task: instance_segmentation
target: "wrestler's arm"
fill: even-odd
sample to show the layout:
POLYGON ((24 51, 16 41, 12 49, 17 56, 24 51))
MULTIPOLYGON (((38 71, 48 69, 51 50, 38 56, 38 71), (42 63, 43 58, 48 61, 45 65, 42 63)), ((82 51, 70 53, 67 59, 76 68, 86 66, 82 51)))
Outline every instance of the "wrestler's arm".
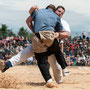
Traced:
POLYGON ((29 14, 32 14, 35 10, 39 10, 39 7, 36 5, 35 5, 31 7, 29 11, 29 14))
POLYGON ((59 38, 69 38, 70 36, 70 32, 66 31, 62 31, 60 32, 59 33, 58 39, 59 38))
MULTIPOLYGON (((33 33, 33 26, 32 22, 33 20, 31 16, 29 16, 26 21, 27 25, 29 28, 29 30, 30 28, 33 33)), ((35 10, 39 10, 39 7, 36 5, 35 5, 31 7, 29 11, 29 14, 32 14, 35 10)))
POLYGON ((33 20, 31 16, 30 16, 26 19, 26 23, 30 30, 33 32, 33 26, 32 22, 33 20))

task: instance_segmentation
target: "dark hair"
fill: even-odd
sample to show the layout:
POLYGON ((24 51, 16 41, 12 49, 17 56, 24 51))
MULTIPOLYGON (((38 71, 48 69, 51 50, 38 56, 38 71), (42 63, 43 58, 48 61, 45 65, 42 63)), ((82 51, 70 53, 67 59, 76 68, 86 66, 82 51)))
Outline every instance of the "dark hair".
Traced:
POLYGON ((46 9, 51 8, 54 12, 56 8, 53 4, 52 4, 51 4, 47 6, 46 9))
POLYGON ((65 8, 63 6, 59 6, 55 9, 57 10, 58 8, 62 8, 64 11, 65 13, 65 8))

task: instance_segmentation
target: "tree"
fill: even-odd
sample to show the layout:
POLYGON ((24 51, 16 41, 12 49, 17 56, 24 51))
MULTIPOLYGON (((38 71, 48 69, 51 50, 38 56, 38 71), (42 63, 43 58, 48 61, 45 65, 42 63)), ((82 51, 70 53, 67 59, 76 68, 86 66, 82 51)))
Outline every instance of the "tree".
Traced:
MULTIPOLYGON (((15 38, 16 34, 11 30, 13 29, 7 29, 9 28, 5 25, 7 24, 2 24, 1 28, 0 29, 0 37, 5 39, 7 36, 14 36, 15 38)), ((30 34, 27 29, 24 29, 24 27, 22 27, 19 29, 18 36, 28 37, 30 39, 32 35, 31 36, 31 32, 30 34)))
POLYGON ((18 36, 29 37, 29 32, 27 31, 28 30, 23 28, 25 27, 22 27, 19 29, 18 36))
POLYGON ((8 26, 7 28, 6 24, 2 24, 1 28, 0 29, 0 37, 4 38, 4 39, 8 36, 16 36, 16 34, 12 32, 12 29, 8 29, 8 26))
POLYGON ((14 36, 15 38, 16 34, 11 30, 13 29, 8 29, 7 31, 7 35, 10 36, 14 36))
POLYGON ((1 28, 0 29, 0 37, 5 38, 7 37, 7 28, 6 24, 2 24, 1 28))

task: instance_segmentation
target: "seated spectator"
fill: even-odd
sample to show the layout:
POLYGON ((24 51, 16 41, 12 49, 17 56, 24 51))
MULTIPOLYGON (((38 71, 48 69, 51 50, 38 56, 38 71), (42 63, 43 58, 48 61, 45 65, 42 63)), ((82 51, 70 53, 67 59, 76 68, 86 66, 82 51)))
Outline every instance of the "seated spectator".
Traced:
POLYGON ((10 58, 8 54, 5 54, 4 59, 6 61, 8 61, 9 57, 10 58))
POLYGON ((80 66, 80 57, 81 56, 77 55, 76 60, 76 66, 80 66))
POLYGON ((68 66, 70 66, 70 59, 69 55, 66 55, 65 59, 67 63, 68 66))
POLYGON ((87 66, 90 66, 90 56, 87 55, 86 59, 87 61, 87 66))
POLYGON ((85 60, 86 62, 86 59, 83 53, 80 59, 80 64, 81 66, 85 66, 86 65, 85 60))
POLYGON ((86 37, 86 32, 84 31, 83 30, 82 35, 83 39, 87 38, 86 37))

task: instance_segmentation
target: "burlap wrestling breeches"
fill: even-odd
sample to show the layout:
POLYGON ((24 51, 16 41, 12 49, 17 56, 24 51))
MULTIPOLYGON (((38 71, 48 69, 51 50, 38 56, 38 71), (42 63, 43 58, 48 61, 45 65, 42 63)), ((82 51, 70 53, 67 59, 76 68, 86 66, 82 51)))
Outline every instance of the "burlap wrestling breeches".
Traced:
POLYGON ((38 33, 40 37, 38 37, 34 34, 33 33, 32 39, 32 43, 33 49, 35 53, 39 53, 46 52, 48 47, 50 47, 53 43, 55 37, 54 32, 55 31, 39 31, 38 33))

